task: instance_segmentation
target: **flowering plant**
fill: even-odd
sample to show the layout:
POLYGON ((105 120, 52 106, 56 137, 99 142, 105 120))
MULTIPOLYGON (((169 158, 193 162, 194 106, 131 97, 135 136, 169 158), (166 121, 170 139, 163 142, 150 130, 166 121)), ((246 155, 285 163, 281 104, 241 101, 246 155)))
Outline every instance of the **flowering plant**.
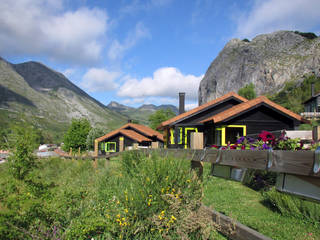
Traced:
POLYGON ((304 148, 303 143, 298 138, 294 139, 292 139, 286 136, 284 130, 278 138, 277 138, 271 133, 267 131, 262 131, 258 136, 258 138, 256 139, 249 137, 243 136, 238 138, 237 142, 234 144, 229 144, 220 148, 219 146, 213 145, 211 146, 214 148, 225 150, 230 149, 247 150, 245 149, 258 150, 266 150, 270 149, 281 150, 303 150, 301 149, 307 150, 307 148, 304 148))

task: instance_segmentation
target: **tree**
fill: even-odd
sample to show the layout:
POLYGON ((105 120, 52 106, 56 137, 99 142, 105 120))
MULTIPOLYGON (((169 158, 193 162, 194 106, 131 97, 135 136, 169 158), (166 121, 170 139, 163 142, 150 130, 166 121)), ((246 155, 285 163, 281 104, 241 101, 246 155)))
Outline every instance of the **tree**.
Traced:
POLYGON ((34 129, 30 127, 26 127, 16 126, 13 131, 10 135, 10 139, 14 144, 13 156, 9 156, 9 162, 10 170, 14 177, 20 180, 24 180, 28 174, 35 166, 35 158, 33 154, 33 151, 37 146, 40 142, 38 133, 34 129))
POLYGON ((254 85, 255 84, 251 83, 244 86, 244 87, 239 89, 238 94, 243 97, 249 100, 256 98, 256 94, 254 85))
POLYGON ((168 108, 166 109, 162 109, 158 110, 154 113, 149 116, 149 125, 151 128, 156 130, 156 129, 162 122, 167 120, 177 115, 170 109, 168 108))
POLYGON ((94 140, 99 137, 104 136, 102 135, 106 134, 107 130, 103 130, 102 128, 92 128, 88 134, 86 141, 87 149, 89 150, 93 150, 94 148, 94 140))
POLYGON ((73 150, 80 148, 81 150, 82 151, 86 149, 86 144, 87 136, 91 128, 90 122, 86 119, 84 118, 80 118, 82 119, 72 119, 71 125, 70 126, 67 131, 67 132, 64 136, 64 145, 63 149, 68 152, 70 148, 75 149, 73 150))

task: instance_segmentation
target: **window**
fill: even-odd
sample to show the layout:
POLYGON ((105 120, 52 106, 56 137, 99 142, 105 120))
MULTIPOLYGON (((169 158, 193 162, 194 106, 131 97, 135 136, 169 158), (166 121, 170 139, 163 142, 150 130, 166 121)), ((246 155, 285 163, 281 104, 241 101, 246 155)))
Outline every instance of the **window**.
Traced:
POLYGON ((105 151, 108 152, 116 152, 116 142, 106 142, 105 147, 105 151))
POLYGON ((223 146, 225 146, 229 143, 234 144, 232 143, 236 143, 238 137, 245 136, 246 136, 246 125, 228 125, 226 126, 222 126, 218 128, 215 129, 215 144, 223 146))
MULTIPOLYGON (((170 130, 170 144, 175 144, 175 129, 173 128, 171 129, 170 130)), ((183 129, 182 127, 178 127, 178 129, 179 133, 177 137, 179 138, 177 140, 178 144, 182 144, 183 143, 182 141, 182 137, 183 129)))

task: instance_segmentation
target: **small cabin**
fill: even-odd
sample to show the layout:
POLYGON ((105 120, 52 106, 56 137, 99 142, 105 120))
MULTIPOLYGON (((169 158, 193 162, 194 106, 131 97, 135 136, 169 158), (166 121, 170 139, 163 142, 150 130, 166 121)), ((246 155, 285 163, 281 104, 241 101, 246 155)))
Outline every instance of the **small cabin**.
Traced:
POLYGON ((306 120, 299 115, 275 103, 263 96, 250 100, 244 98, 233 92, 232 92, 213 100, 187 112, 182 113, 179 115, 162 123, 157 129, 164 130, 164 139, 165 143, 168 148, 190 148, 190 136, 191 132, 203 132, 204 139, 204 146, 208 147, 213 145, 224 146, 235 143, 238 137, 248 135, 257 134, 264 130, 268 131, 287 130, 296 130, 301 123, 308 123, 308 120, 306 120))
POLYGON ((95 151, 96 155, 99 154, 107 154, 137 148, 163 147, 163 135, 160 133, 146 126, 132 123, 128 123, 118 129, 110 132, 103 136, 96 139, 95 142, 95 151))

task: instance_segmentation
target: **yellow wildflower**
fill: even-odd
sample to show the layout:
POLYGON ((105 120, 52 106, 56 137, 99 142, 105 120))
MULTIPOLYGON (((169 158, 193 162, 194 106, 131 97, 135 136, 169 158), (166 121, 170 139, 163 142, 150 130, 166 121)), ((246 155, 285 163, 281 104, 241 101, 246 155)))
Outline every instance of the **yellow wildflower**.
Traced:
POLYGON ((128 213, 128 209, 124 209, 125 213, 128 213))

